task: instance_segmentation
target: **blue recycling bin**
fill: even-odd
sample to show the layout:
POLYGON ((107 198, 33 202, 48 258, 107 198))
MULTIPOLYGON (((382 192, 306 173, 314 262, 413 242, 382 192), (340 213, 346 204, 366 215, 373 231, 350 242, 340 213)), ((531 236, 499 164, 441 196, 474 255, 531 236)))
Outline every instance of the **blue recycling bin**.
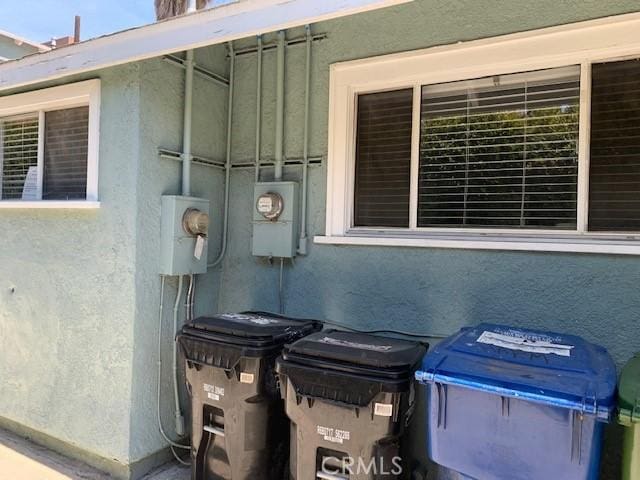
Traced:
POLYGON ((416 379, 426 386, 428 455, 434 462, 458 472, 467 478, 481 480, 573 480, 598 478, 604 424, 611 420, 615 405, 616 373, 614 362, 605 349, 576 336, 520 329, 491 324, 482 324, 476 327, 464 329, 440 343, 424 357, 421 369, 416 372, 416 379))

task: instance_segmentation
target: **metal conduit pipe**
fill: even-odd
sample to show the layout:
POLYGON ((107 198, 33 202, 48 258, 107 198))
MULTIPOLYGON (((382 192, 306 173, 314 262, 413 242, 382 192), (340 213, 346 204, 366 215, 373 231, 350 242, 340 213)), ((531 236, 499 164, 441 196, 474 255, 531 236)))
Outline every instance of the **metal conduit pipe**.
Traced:
POLYGON ((184 418, 182 414, 180 403, 178 378, 177 359, 177 343, 175 339, 178 329, 178 324, 180 301, 182 296, 183 282, 183 277, 181 274, 179 277, 177 290, 173 313, 173 356, 172 360, 174 397, 175 405, 175 428, 176 432, 179 436, 183 436, 185 432, 184 418))
POLYGON ((262 84, 262 60, 263 54, 262 50, 263 46, 262 41, 262 37, 260 34, 257 38, 258 45, 257 56, 257 66, 256 109, 256 121, 255 166, 255 183, 259 182, 260 178, 261 128, 261 104, 262 100, 261 96, 262 84))
POLYGON ((192 129, 193 86, 194 70, 194 51, 189 49, 186 53, 185 63, 185 82, 184 105, 183 136, 183 151, 182 155, 183 159, 182 168, 182 195, 187 196, 191 195, 191 162, 192 158, 191 151, 192 129))
POLYGON ((228 106, 227 129, 226 161, 225 164, 225 189, 223 221, 222 243, 220 252, 218 256, 213 262, 208 264, 208 268, 212 268, 221 263, 225 255, 227 247, 229 208, 230 184, 231 160, 232 132, 233 109, 234 89, 235 63, 235 55, 233 43, 229 41, 228 45, 229 49, 230 66, 228 106))
POLYGON ((298 252, 302 255, 307 255, 307 233, 306 222, 308 189, 309 139, 310 94, 311 47, 312 43, 312 37, 310 24, 305 26, 306 40, 305 86, 304 128, 303 139, 303 158, 302 181, 301 229, 300 234, 298 252))
POLYGON ((285 31, 282 30, 278 32, 277 49, 276 100, 276 117, 275 140, 275 162, 274 179, 278 181, 282 180, 282 171, 284 151, 284 98, 285 76, 285 31))
POLYGON ((184 449, 190 449, 190 445, 183 445, 172 440, 165 431, 162 423, 161 412, 161 397, 162 363, 162 335, 164 294, 165 288, 165 276, 161 276, 161 288, 159 310, 159 319, 158 338, 157 353, 158 357, 157 364, 158 369, 157 374, 157 421, 159 430, 164 439, 173 447, 184 449))

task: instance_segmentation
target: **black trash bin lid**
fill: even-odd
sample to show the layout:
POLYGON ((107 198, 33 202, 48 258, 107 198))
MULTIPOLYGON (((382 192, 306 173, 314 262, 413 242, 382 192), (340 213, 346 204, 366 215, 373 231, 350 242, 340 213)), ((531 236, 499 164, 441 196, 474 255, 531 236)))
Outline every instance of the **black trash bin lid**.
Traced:
POLYGON ((303 320, 264 313, 248 313, 226 313, 205 317, 200 317, 185 326, 182 331, 183 334, 210 338, 236 344, 244 344, 258 346, 264 346, 278 344, 282 344, 295 339, 304 334, 319 330, 321 326, 320 322, 313 320, 303 320))
POLYGON ((425 345, 421 343, 360 333, 335 330, 325 330, 305 337, 286 347, 283 355, 283 359, 311 365, 318 363, 336 363, 375 370, 397 372, 401 371, 410 372, 415 369, 423 357, 426 351, 425 345))

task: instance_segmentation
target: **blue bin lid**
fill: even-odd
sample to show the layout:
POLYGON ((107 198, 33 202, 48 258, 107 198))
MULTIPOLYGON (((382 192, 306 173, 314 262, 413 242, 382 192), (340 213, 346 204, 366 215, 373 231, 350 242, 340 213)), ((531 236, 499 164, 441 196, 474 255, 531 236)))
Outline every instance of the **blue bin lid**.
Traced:
POLYGON ((575 410, 594 415, 603 420, 609 421, 614 407, 617 378, 614 361, 603 347, 590 343, 577 336, 515 328, 485 323, 471 328, 465 328, 437 345, 424 357, 421 370, 416 372, 416 379, 423 383, 438 383, 462 386, 503 396, 518 398, 575 410))

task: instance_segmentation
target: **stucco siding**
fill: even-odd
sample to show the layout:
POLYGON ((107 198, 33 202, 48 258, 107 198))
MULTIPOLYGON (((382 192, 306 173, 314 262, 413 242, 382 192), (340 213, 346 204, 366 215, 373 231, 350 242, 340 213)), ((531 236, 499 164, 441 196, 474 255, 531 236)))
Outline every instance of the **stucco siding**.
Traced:
POLYGON ((132 65, 100 73, 102 92, 99 180, 102 208, 94 211, 66 210, 1 210, 0 229, 3 233, 0 259, 0 376, 3 380, 0 398, 0 415, 93 453, 123 463, 129 462, 129 409, 132 378, 135 252, 135 216, 136 188, 138 136, 130 134, 139 130, 138 99, 138 66, 132 65))

